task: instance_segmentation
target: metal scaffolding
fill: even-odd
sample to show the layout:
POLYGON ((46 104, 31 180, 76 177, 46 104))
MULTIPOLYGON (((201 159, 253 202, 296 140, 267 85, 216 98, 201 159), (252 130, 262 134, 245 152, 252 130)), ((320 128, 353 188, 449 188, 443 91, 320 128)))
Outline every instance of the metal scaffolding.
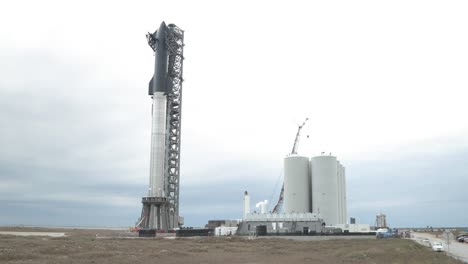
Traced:
POLYGON ((169 225, 173 228, 179 226, 179 191, 180 169, 180 148, 181 128, 182 84, 183 80, 182 76, 183 72, 183 51, 184 43, 183 41, 184 33, 181 29, 171 23, 167 28, 166 43, 169 57, 168 64, 168 76, 169 80, 167 112, 166 155, 165 186, 168 204, 170 222, 169 225))

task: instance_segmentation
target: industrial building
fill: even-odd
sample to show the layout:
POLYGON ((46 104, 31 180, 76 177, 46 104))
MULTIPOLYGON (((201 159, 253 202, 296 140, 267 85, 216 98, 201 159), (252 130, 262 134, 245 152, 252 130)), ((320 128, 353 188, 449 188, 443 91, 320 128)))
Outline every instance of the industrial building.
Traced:
MULTIPOLYGON (((243 222, 239 226, 238 234, 245 234, 254 230, 256 226, 265 226, 268 233, 322 233, 327 226, 339 227, 343 230, 349 230, 349 224, 345 227, 347 216, 346 198, 345 167, 339 162, 335 156, 329 155, 321 155, 310 158, 296 154, 292 154, 284 158, 284 184, 280 200, 283 203, 282 208, 282 212, 267 213, 266 205, 268 201, 263 201, 257 204, 260 210, 254 213, 250 213, 250 198, 247 190, 244 194, 244 203, 243 222)), ((353 231, 358 229, 351 227, 353 231)))
POLYGON ((328 225, 345 224, 347 219, 346 198, 345 168, 340 163, 335 156, 329 155, 323 155, 310 158, 304 156, 294 155, 284 158, 284 213, 315 213, 328 225))
POLYGON ((284 158, 284 213, 316 213, 328 225, 345 224, 347 218, 346 205, 345 167, 339 163, 336 157, 329 155, 323 155, 310 158, 304 156, 294 155, 284 158))
POLYGON ((284 158, 284 213, 314 213, 320 216, 324 220, 327 225, 345 224, 347 217, 346 208, 346 196, 345 169, 335 157, 330 155, 323 155, 310 158, 298 155, 292 155, 284 158))
POLYGON ((292 151, 284 160, 284 182, 278 202, 271 212, 267 212, 267 201, 263 201, 257 204, 260 209, 258 213, 250 213, 250 198, 248 192, 244 192, 244 203, 243 222, 240 223, 238 233, 245 234, 260 225, 263 231, 281 233, 323 233, 327 227, 334 227, 341 226, 341 230, 354 230, 366 228, 350 228, 346 221, 347 217, 346 184, 345 168, 335 156, 322 154, 310 158, 306 156, 298 155, 297 150, 301 131, 308 119, 306 119, 298 128, 292 151))
POLYGON ((268 213, 264 214, 260 213, 249 213, 245 219, 239 225, 237 232, 238 234, 245 235, 255 232, 259 232, 258 226, 264 228, 264 232, 271 234, 312 234, 323 233, 324 227, 322 220, 315 214, 309 213, 268 213))

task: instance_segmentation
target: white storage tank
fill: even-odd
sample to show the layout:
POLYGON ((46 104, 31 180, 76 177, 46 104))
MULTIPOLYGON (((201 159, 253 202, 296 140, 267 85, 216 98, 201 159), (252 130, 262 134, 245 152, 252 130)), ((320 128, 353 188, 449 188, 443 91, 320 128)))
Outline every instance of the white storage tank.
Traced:
POLYGON ((347 223, 346 222, 348 218, 347 211, 347 206, 346 181, 346 171, 344 166, 341 166, 342 174, 341 172, 342 176, 343 194, 343 211, 344 219, 343 223, 347 223))
POLYGON ((347 221, 346 202, 346 191, 345 174, 345 170, 343 165, 341 163, 339 167, 340 169, 340 178, 341 184, 340 182, 341 190, 341 212, 342 216, 341 223, 346 225, 347 221))
POLYGON ((312 208, 313 212, 319 214, 320 216, 328 226, 338 224, 340 223, 339 215, 338 190, 338 165, 336 157, 327 155, 313 157, 310 162, 311 172, 312 196, 312 208))
POLYGON ((343 224, 345 223, 344 214, 344 207, 343 203, 344 199, 343 187, 343 183, 342 166, 338 160, 337 163, 337 189, 338 209, 338 220, 337 224, 343 224))
POLYGON ((309 158, 307 157, 296 155, 292 155, 284 158, 284 213, 306 213, 311 212, 310 193, 311 190, 310 179, 309 158))

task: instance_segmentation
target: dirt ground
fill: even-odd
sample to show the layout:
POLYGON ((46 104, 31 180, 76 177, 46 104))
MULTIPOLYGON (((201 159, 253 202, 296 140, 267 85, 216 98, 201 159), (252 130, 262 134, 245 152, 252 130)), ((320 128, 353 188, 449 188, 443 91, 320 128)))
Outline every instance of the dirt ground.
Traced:
POLYGON ((134 238, 120 238, 131 234, 125 231, 101 230, 47 229, 37 228, 0 228, 1 231, 26 231, 65 232, 67 237, 34 237, 0 236, 0 263, 136 263, 276 263, 420 263, 435 263, 440 264, 461 263, 441 253, 433 252, 429 249, 410 240, 398 239, 338 239, 323 241, 302 241, 268 238, 258 238, 254 240, 249 240, 244 237, 223 237, 171 239, 155 238, 142 239, 134 238))

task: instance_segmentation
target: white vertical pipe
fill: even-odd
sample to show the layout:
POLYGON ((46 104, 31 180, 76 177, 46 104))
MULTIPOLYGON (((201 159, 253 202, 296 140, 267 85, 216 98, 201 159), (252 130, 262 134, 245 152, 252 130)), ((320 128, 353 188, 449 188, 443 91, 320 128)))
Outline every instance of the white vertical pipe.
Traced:
POLYGON ((245 191, 244 196, 243 203, 244 201, 243 208, 243 218, 245 219, 248 213, 249 215, 250 211, 250 197, 247 191, 245 191))

